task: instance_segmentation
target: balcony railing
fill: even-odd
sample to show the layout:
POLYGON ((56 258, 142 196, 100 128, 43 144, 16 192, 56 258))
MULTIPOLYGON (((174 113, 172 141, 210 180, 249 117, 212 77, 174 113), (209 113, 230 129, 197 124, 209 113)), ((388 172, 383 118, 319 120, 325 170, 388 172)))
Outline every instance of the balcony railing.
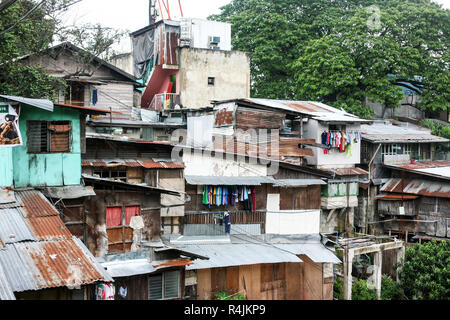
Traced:
POLYGON ((152 102, 150 103, 149 108, 151 110, 159 111, 168 110, 173 110, 177 104, 178 106, 180 102, 180 96, 179 94, 169 93, 159 93, 161 94, 156 94, 153 98, 152 102))

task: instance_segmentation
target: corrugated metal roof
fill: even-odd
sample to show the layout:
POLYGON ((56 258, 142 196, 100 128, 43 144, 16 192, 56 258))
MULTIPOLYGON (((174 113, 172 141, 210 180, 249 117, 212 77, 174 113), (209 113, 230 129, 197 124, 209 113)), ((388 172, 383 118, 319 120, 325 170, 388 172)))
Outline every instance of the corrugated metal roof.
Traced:
POLYGON ((49 100, 45 99, 35 99, 27 98, 16 96, 0 95, 2 98, 13 101, 22 103, 42 109, 52 112, 53 112, 53 104, 54 103, 49 100))
POLYGON ((16 300, 15 296, 11 287, 8 281, 1 265, 0 263, 0 300, 16 300))
POLYGON ((369 120, 361 119, 354 115, 319 102, 307 101, 278 100, 269 99, 246 98, 241 100, 242 101, 256 104, 276 109, 283 110, 294 113, 298 113, 307 115, 316 120, 328 122, 372 122, 369 120))
POLYGON ((410 123, 406 123, 398 125, 394 125, 389 122, 384 121, 382 122, 376 122, 370 125, 365 124, 361 126, 361 134, 363 139, 370 141, 373 143, 398 143, 402 142, 406 143, 421 142, 445 142, 450 140, 444 138, 432 135, 429 129, 423 128, 410 123))
POLYGON ((333 263, 338 264, 342 262, 337 258, 335 254, 328 249, 321 243, 303 243, 295 244, 289 243, 291 244, 273 244, 278 248, 285 250, 297 255, 301 255, 303 254, 308 256, 313 262, 320 263, 333 263))
POLYGON ((88 284, 100 281, 112 281, 112 279, 96 261, 83 245, 81 246, 78 238, 72 237, 74 239, 58 241, 24 242, 7 245, 7 250, 0 251, 0 261, 5 271, 6 276, 13 290, 17 292, 65 286, 74 286, 88 284))
POLYGON ((39 217, 59 215, 59 213, 51 204, 45 197, 42 193, 37 190, 23 190, 17 191, 15 193, 17 201, 22 205, 27 218, 35 217, 39 217))
POLYGON ((30 226, 33 230, 35 234, 38 239, 43 241, 48 240, 52 240, 71 239, 72 235, 61 219, 57 216, 50 216, 46 217, 30 218, 27 220, 30 226))
POLYGON ((23 241, 34 241, 35 237, 29 228, 23 217, 23 213, 20 208, 12 208, 8 209, 0 209, 0 238, 4 244, 8 244, 23 241))
POLYGON ((54 103, 54 105, 60 107, 64 107, 71 108, 86 112, 86 113, 91 114, 97 115, 100 114, 110 114, 108 113, 122 114, 121 112, 108 110, 104 109, 90 107, 80 106, 68 104, 58 103, 54 103))
POLYGON ((136 259, 134 260, 127 260, 121 261, 123 260, 105 262, 101 263, 102 265, 113 278, 120 277, 126 277, 143 274, 146 274, 154 272, 158 269, 152 266, 149 259, 136 259))
POLYGON ((14 207, 0 209, 0 237, 5 244, 0 249, 0 264, 13 291, 24 291, 55 287, 88 284, 98 281, 111 281, 112 279, 96 261, 92 255, 81 241, 72 235, 59 217, 59 213, 45 198, 38 190, 22 190, 15 192, 17 201, 14 207))
POLYGON ((160 169, 184 169, 186 165, 168 161, 156 161, 149 159, 135 159, 131 160, 115 159, 96 159, 94 160, 82 160, 82 167, 117 167, 121 166, 130 167, 141 167, 149 169, 159 168, 160 169))
POLYGON ((360 168, 356 167, 352 168, 343 168, 323 169, 319 169, 323 171, 334 172, 336 175, 341 176, 362 175, 368 175, 368 172, 360 168))
POLYGON ((273 186, 290 187, 304 186, 313 185, 323 185, 327 184, 327 183, 320 179, 277 179, 273 186))
POLYGON ((180 196, 184 193, 183 192, 150 186, 145 184, 130 183, 116 180, 112 180, 104 178, 101 178, 85 174, 82 174, 82 177, 86 180, 109 185, 113 185, 122 186, 126 188, 136 189, 143 190, 152 191, 171 195, 180 196))
POLYGON ((79 185, 75 185, 73 186, 51 187, 47 187, 42 189, 42 193, 46 196, 57 199, 74 199, 87 196, 94 196, 96 195, 92 187, 79 185))
POLYGON ((423 174, 433 176, 444 178, 450 178, 450 160, 443 160, 441 161, 423 161, 412 163, 409 162, 407 163, 384 165, 387 167, 400 169, 412 172, 419 174, 423 174))
POLYGON ((384 201, 393 200, 413 200, 418 198, 419 196, 414 195, 396 194, 381 194, 383 195, 378 195, 373 199, 378 200, 386 200, 384 201))
POLYGON ((10 187, 0 187, 0 204, 11 203, 15 202, 14 190, 10 187))
POLYGON ((186 267, 186 270, 192 270, 210 268, 225 267, 256 264, 269 263, 298 262, 302 262, 302 260, 293 254, 279 249, 267 244, 255 244, 251 243, 243 244, 237 244, 191 245, 176 245, 179 249, 184 249, 209 258, 209 260, 202 260, 198 259, 194 260, 194 264, 186 267))
POLYGON ((228 177, 222 176, 185 176, 186 182, 192 185, 244 185, 249 186, 260 185, 263 183, 273 183, 274 179, 270 177, 264 176, 245 176, 247 177, 239 176, 228 177))
POLYGON ((414 194, 433 197, 437 197, 450 198, 450 183, 446 182, 436 181, 431 181, 419 179, 404 179, 403 181, 399 178, 391 178, 381 187, 380 191, 398 193, 414 194))

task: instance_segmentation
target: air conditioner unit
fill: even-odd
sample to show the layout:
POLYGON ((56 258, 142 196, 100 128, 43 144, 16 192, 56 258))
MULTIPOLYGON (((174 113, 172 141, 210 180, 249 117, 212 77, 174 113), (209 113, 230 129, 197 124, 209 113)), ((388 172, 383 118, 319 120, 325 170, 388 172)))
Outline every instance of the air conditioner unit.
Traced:
POLYGON ((399 207, 399 215, 405 215, 405 208, 403 207, 399 207))
POLYGON ((209 36, 209 43, 210 45, 214 45, 214 44, 216 45, 220 43, 220 37, 214 36, 209 36))

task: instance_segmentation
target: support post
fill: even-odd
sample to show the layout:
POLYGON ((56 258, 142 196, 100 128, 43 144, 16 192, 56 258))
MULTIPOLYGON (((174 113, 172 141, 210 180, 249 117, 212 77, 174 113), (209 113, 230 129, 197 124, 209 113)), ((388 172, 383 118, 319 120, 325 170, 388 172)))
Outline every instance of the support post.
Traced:
POLYGON ((403 263, 405 256, 405 246, 400 247, 402 248, 397 249, 397 253, 396 260, 398 267, 396 271, 396 279, 399 284, 400 282, 400 281, 398 269, 403 263))
POLYGON ((374 262, 374 273, 375 287, 378 301, 381 297, 381 287, 382 267, 382 255, 383 251, 380 250, 375 253, 374 262))
POLYGON ((344 299, 347 300, 351 300, 352 298, 352 263, 354 255, 354 251, 346 248, 344 254, 344 264, 343 268, 344 278, 344 299))

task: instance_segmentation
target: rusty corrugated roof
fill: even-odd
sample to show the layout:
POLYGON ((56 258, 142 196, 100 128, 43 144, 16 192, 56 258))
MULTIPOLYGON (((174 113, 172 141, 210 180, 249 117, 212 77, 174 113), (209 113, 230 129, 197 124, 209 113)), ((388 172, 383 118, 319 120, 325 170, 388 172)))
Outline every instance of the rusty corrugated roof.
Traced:
POLYGON ((413 194, 433 197, 437 197, 450 198, 450 183, 446 182, 436 181, 431 181, 419 179, 404 179, 403 181, 399 178, 391 178, 381 187, 380 191, 387 192, 398 193, 413 194))
POLYGON ((118 167, 122 166, 127 167, 141 167, 149 169, 158 169, 156 168, 165 169, 184 169, 186 165, 182 164, 168 161, 155 161, 151 159, 124 160, 111 160, 103 159, 105 160, 98 159, 93 160, 82 160, 82 167, 118 167))
POLYGON ((325 169, 321 169, 321 170, 329 172, 334 172, 336 175, 341 176, 361 175, 368 175, 368 172, 362 169, 357 167, 352 167, 354 168, 343 168, 325 169))
POLYGON ((185 258, 175 258, 177 259, 172 259, 164 261, 157 261, 159 262, 153 264, 153 267, 156 269, 166 268, 173 267, 177 267, 191 265, 195 263, 190 260, 191 259, 185 258))
POLYGON ((43 217, 33 218, 27 219, 28 223, 35 234, 39 240, 50 240, 67 239, 71 239, 72 235, 61 219, 57 216, 49 216, 47 217, 43 217))
POLYGON ((415 195, 399 194, 384 194, 382 195, 378 195, 373 199, 378 200, 413 200, 418 198, 420 196, 415 195))
POLYGON ((89 284, 99 281, 112 281, 112 279, 96 261, 94 257, 90 254, 80 240, 75 237, 71 239, 56 241, 24 242, 7 245, 7 250, 0 251, 0 261, 4 269, 6 277, 11 286, 13 291, 17 292, 67 286, 73 286, 89 284))
POLYGON ((14 192, 17 202, 8 208, 0 208, 0 215, 10 219, 15 218, 14 223, 0 223, 0 236, 4 238, 8 236, 0 248, 0 264, 3 268, 6 277, 13 291, 17 292, 64 286, 89 284, 98 281, 112 281, 112 279, 96 261, 92 255, 80 240, 73 236, 61 220, 58 212, 45 198, 38 190, 21 190, 14 192), (13 239, 9 236, 14 233, 13 239))
POLYGON ((320 102, 310 101, 279 100, 270 99, 248 98, 243 99, 237 99, 236 102, 244 102, 253 105, 257 105, 273 109, 282 110, 293 113, 299 113, 307 115, 314 119, 321 121, 328 122, 371 122, 373 121, 359 118, 356 116, 345 111, 327 105, 320 102))
POLYGON ((443 160, 441 161, 424 161, 412 163, 408 162, 409 163, 394 164, 384 165, 387 167, 395 169, 403 170, 419 174, 427 175, 446 179, 450 179, 450 160, 443 160))
POLYGON ((36 190, 23 190, 17 191, 15 193, 17 201, 22 205, 27 218, 38 217, 52 216, 59 215, 59 213, 50 203, 45 197, 42 193, 36 190))

